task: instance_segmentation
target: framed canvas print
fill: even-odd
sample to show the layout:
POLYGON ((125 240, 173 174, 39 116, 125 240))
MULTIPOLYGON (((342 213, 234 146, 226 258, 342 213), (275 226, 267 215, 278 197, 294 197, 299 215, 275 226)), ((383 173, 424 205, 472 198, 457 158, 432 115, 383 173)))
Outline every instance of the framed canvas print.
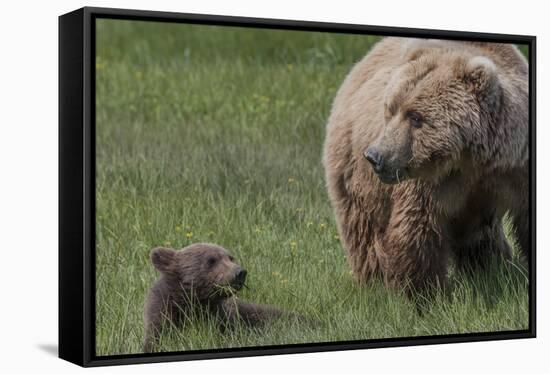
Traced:
POLYGON ((535 337, 535 36, 478 33, 95 8, 82 8, 59 18, 59 224, 59 356, 78 365, 92 366, 535 337))

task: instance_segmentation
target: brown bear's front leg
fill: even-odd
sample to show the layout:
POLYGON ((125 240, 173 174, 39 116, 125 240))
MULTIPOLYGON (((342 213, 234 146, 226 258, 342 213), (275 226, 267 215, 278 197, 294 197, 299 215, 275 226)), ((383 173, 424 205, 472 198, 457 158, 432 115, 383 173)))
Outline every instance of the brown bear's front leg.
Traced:
POLYGON ((399 209, 395 209, 390 220, 383 246, 382 263, 384 278, 387 285, 395 289, 404 290, 410 297, 416 293, 425 293, 434 287, 445 287, 446 285, 449 250, 448 243, 443 236, 442 230, 439 225, 440 217, 436 217, 426 208, 428 204, 423 204, 421 197, 416 203, 407 202, 408 206, 399 209))
POLYGON ((144 315, 144 337, 143 350, 146 354, 152 352, 154 347, 158 342, 158 340, 166 323, 177 325, 181 324, 181 310, 186 307, 186 303, 182 302, 178 303, 169 294, 170 286, 169 288, 164 277, 154 283, 149 293, 145 302, 144 315))
POLYGON ((530 196, 529 171, 527 166, 518 171, 514 171, 506 180, 512 181, 511 188, 505 190, 506 194, 504 197, 504 207, 508 212, 512 220, 516 236, 519 249, 526 261, 530 261, 530 196))
POLYGON ((458 271, 469 274, 476 271, 485 269, 493 260, 501 258, 511 259, 512 251, 505 237, 501 221, 498 217, 494 217, 491 223, 467 232, 455 239, 454 250, 453 248, 455 263, 458 271))
POLYGON ((162 314, 160 306, 150 304, 146 306, 145 318, 145 330, 143 348, 143 352, 148 353, 152 352, 154 346, 159 338, 162 326, 162 314))
POLYGON ((519 247, 521 253, 528 262, 530 258, 530 239, 529 218, 529 214, 528 210, 514 212, 512 219, 515 229, 519 247))
POLYGON ((516 199, 513 208, 509 211, 515 231, 520 251, 526 261, 530 261, 530 229, 529 194, 528 187, 521 188, 521 190, 516 199))

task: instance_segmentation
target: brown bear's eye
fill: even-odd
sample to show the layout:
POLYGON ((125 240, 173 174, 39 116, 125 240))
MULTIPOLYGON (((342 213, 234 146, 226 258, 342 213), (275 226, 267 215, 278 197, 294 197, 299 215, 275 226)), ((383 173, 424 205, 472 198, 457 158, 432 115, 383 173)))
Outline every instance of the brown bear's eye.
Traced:
POLYGON ((421 116, 417 113, 413 112, 411 112, 407 115, 410 125, 416 128, 420 128, 422 125, 422 120, 421 116))
POLYGON ((233 262, 235 261, 233 260, 235 260, 233 256, 229 256, 229 260, 233 262))
POLYGON ((217 262, 217 259, 214 257, 209 257, 207 261, 208 266, 211 267, 217 262))

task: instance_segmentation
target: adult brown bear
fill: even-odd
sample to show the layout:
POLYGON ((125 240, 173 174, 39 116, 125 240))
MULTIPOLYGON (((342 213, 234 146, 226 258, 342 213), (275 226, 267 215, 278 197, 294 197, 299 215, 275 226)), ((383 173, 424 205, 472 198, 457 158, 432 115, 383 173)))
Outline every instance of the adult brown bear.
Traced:
POLYGON ((348 260, 358 281, 363 283, 380 274, 388 286, 407 290, 409 294, 424 290, 431 284, 445 285, 449 260, 453 257, 459 270, 480 268, 494 255, 510 256, 511 251, 503 232, 502 218, 508 212, 516 229, 519 248, 525 256, 529 250, 529 180, 528 63, 515 46, 507 44, 388 38, 381 40, 349 73, 335 99, 328 125, 323 159, 329 193, 348 260))

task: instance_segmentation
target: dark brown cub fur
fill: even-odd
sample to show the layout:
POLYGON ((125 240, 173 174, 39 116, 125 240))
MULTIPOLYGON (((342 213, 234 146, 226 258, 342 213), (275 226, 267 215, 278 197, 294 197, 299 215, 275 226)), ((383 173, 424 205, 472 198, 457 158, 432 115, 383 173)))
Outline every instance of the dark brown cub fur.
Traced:
POLYGON ((176 250, 168 248, 154 248, 151 253, 151 260, 156 269, 160 272, 160 276, 152 287, 146 299, 144 318, 145 329, 144 352, 152 352, 155 343, 162 331, 162 327, 165 322, 169 322, 175 326, 182 326, 186 316, 193 312, 208 313, 219 319, 221 327, 230 327, 240 322, 252 327, 260 326, 271 320, 291 314, 266 305, 258 305, 242 301, 233 296, 235 292, 242 288, 246 279, 246 272, 223 247, 212 244, 202 243, 191 245, 181 250, 176 250))

